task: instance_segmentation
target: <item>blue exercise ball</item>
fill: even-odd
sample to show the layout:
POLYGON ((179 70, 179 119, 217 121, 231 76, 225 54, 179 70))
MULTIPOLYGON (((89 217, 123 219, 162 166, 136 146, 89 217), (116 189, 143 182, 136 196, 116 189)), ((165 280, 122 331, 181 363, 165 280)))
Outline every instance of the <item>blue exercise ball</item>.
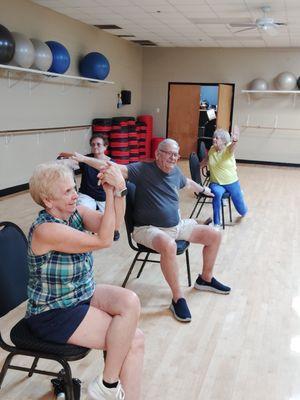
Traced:
POLYGON ((15 41, 12 35, 6 27, 2 25, 0 25, 0 64, 5 64, 11 61, 13 57, 15 50, 15 41))
POLYGON ((70 56, 68 51, 61 43, 54 41, 47 41, 46 43, 49 47, 52 53, 53 58, 52 63, 48 71, 51 72, 62 74, 66 72, 70 65, 70 56))
POLYGON ((79 69, 81 76, 94 79, 104 80, 108 76, 110 69, 109 61, 103 54, 96 52, 91 52, 81 59, 79 66, 79 69))

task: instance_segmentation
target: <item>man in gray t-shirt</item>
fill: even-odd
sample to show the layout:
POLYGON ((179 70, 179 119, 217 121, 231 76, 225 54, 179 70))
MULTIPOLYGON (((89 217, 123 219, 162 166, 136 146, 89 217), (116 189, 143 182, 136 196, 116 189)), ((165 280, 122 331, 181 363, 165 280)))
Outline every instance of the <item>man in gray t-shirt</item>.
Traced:
POLYGON ((149 163, 141 162, 127 165, 128 176, 128 180, 135 184, 134 216, 135 226, 151 225, 166 228, 178 225, 180 219, 178 211, 179 205, 179 190, 187 185, 187 179, 182 173, 180 169, 176 166, 169 174, 160 169, 156 162, 149 163))
MULTIPOLYGON (((200 186, 192 180, 184 176, 177 164, 179 157, 179 147, 176 141, 170 139, 166 139, 159 144, 155 157, 155 161, 151 163, 135 163, 128 165, 119 165, 124 177, 135 184, 134 220, 135 224, 133 235, 135 241, 153 249, 161 255, 160 263, 163 274, 172 292, 172 301, 170 308, 176 319, 182 322, 191 322, 191 315, 179 283, 178 275, 178 266, 176 254, 177 248, 175 240, 184 240, 194 243, 203 244, 203 268, 194 285, 197 290, 211 291, 223 294, 229 294, 231 289, 216 280, 213 276, 213 269, 221 240, 221 233, 206 225, 199 225, 194 219, 181 219, 179 212, 179 190, 185 187, 196 193, 202 193, 207 196, 213 196, 209 188, 200 186)), ((95 160, 76 154, 77 161, 85 162, 99 169, 103 168, 99 176, 102 182, 110 180, 109 165, 96 164, 95 160)))

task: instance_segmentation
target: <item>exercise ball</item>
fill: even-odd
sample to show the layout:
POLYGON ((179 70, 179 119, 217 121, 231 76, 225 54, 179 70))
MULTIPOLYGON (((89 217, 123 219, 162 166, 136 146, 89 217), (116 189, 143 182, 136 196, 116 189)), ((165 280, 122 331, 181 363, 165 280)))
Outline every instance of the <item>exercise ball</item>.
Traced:
POLYGON ((31 67, 42 71, 48 71, 52 63, 53 59, 52 53, 48 45, 45 43, 37 39, 31 39, 32 45, 33 43, 35 53, 34 56, 34 61, 31 67))
POLYGON ((249 90, 256 90, 263 91, 268 89, 268 85, 266 81, 264 79, 260 78, 255 78, 257 79, 252 80, 249 85, 249 90))
POLYGON ((96 52, 91 52, 81 59, 79 67, 80 74, 84 77, 95 79, 104 80, 108 76, 110 69, 109 61, 107 59, 103 54, 96 52))
POLYGON ((66 72, 70 65, 70 56, 68 51, 61 43, 54 41, 47 41, 46 43, 49 47, 52 53, 53 58, 52 63, 48 71, 51 72, 62 74, 66 72))
POLYGON ((15 41, 12 35, 6 27, 2 25, 0 25, 0 62, 1 64, 5 64, 11 61, 13 57, 15 49, 15 41))
POLYGON ((14 55, 11 62, 14 65, 21 66, 19 67, 27 68, 31 67, 32 64, 34 60, 34 48, 32 43, 29 38, 28 38, 24 35, 18 32, 12 32, 13 37, 15 41, 15 50, 14 55))
POLYGON ((276 89, 281 90, 292 90, 296 88, 297 80, 294 74, 290 72, 282 72, 275 78, 274 82, 276 89))

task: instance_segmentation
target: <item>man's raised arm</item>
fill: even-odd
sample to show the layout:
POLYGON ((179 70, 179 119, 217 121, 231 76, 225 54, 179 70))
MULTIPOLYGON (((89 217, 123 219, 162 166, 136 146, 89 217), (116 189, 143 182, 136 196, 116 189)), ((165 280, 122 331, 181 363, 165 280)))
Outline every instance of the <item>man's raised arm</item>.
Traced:
MULTIPOLYGON (((92 167, 101 171, 110 165, 111 165, 111 161, 102 160, 91 157, 85 156, 79 153, 75 152, 72 157, 72 159, 78 162, 84 163, 92 167)), ((125 180, 126 179, 128 178, 128 171, 126 166, 125 165, 117 164, 113 164, 115 165, 119 168, 125 180)))

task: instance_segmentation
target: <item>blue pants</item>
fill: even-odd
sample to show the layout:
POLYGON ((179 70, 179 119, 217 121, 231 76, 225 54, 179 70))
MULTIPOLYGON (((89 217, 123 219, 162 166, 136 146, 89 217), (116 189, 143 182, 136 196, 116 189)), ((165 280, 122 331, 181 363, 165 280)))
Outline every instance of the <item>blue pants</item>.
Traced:
POLYGON ((233 203, 238 213, 243 216, 247 213, 248 209, 244 200, 244 197, 240 185, 239 181, 237 181, 228 185, 220 185, 216 183, 210 183, 209 187, 214 195, 213 202, 213 219, 215 225, 220 225, 220 216, 221 200, 224 193, 227 192, 230 194, 233 203))

